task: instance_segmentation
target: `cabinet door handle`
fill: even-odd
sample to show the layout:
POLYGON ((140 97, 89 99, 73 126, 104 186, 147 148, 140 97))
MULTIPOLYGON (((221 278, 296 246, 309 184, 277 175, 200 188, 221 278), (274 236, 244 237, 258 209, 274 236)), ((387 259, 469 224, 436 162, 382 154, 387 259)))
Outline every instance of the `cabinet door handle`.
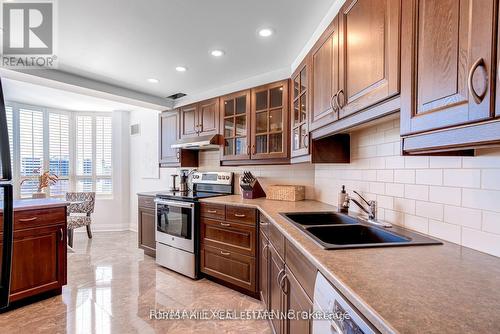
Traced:
POLYGON ((309 139, 309 135, 307 134, 306 133, 303 137, 303 146, 306 148, 308 148, 309 142, 308 144, 309 139))
POLYGON ((287 274, 285 273, 282 277, 280 281, 279 282, 279 286, 281 290, 285 295, 287 294, 287 290, 285 290, 283 284, 287 278, 287 274))
POLYGON ((267 254, 267 250, 269 246, 269 244, 265 244, 263 248, 262 249, 262 257, 266 260, 268 259, 267 254))
POLYGON ((244 218, 247 216, 244 214, 239 214, 235 213, 234 216, 240 218, 244 218))
POLYGON ((231 225, 232 224, 226 223, 221 222, 220 225, 226 227, 230 227, 231 225))
POLYGON ((219 253, 224 256, 226 256, 230 255, 230 252, 226 252, 222 251, 219 253))
POLYGON ((34 221, 38 219, 38 217, 33 217, 29 218, 25 218, 19 219, 19 222, 30 222, 34 221))
POLYGON ((217 212, 217 210, 207 210, 207 213, 214 214, 218 213, 217 212))
POLYGON ((176 156, 177 160, 180 160, 180 151, 177 151, 176 156))
POLYGON ((247 155, 250 155, 250 147, 248 144, 247 149, 247 155))
POLYGON ((255 145, 252 145, 252 154, 254 154, 255 156, 256 152, 255 145))
POLYGON ((343 90, 341 88, 337 94, 337 98, 336 98, 339 111, 340 110, 344 107, 346 102, 345 99, 345 94, 343 90), (342 93, 342 103, 340 97, 340 96, 342 93))
POLYGON ((276 282, 278 285, 279 287, 280 285, 280 276, 286 271, 283 269, 281 269, 276 278, 276 282))
POLYGON ((60 228, 60 238, 61 242, 64 241, 64 232, 62 228, 60 228))
POLYGON ((487 87, 488 81, 487 79, 486 81, 486 86, 484 91, 482 95, 478 95, 473 86, 473 76, 476 70, 479 66, 485 67, 485 63, 483 58, 479 58, 472 66, 469 72, 468 79, 468 86, 469 92, 473 98, 476 104, 480 104, 484 98, 488 89, 487 87))
POLYGON ((335 105, 334 106, 336 98, 336 97, 338 93, 337 93, 333 95, 332 96, 330 100, 330 106, 333 112, 336 112, 337 111, 335 105))

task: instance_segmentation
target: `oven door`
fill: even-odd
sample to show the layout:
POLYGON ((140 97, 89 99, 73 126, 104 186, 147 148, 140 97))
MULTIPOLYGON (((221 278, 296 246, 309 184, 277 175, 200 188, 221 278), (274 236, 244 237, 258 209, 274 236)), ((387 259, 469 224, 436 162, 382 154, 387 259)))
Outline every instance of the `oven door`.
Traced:
POLYGON ((194 253, 194 242, 195 238, 194 234, 195 204, 186 202, 176 201, 171 201, 156 199, 156 241, 188 252, 194 253))

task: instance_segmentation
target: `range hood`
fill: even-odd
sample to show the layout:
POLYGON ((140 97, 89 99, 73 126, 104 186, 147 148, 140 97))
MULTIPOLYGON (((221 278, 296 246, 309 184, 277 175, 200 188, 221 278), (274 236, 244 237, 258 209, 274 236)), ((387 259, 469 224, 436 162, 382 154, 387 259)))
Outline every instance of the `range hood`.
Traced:
POLYGON ((198 150, 218 150, 223 143, 222 136, 217 134, 218 135, 212 135, 189 138, 179 140, 176 144, 171 145, 171 148, 183 149, 198 150))

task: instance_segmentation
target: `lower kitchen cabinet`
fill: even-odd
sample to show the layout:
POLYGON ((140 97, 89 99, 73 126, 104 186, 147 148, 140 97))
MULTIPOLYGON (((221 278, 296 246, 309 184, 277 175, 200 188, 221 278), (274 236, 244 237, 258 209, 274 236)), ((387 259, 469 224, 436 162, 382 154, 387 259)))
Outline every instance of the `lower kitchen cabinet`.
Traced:
MULTIPOLYGON (((266 309, 274 314, 286 314, 290 311, 294 311, 294 315, 301 311, 308 312, 313 310, 313 299, 314 285, 317 269, 300 253, 296 247, 286 240, 276 227, 272 225, 261 214, 260 223, 261 230, 260 234, 259 277, 259 288, 262 301, 266 304, 266 309)), ((311 333, 312 326, 311 320, 298 318, 294 319, 280 319, 275 317, 270 321, 275 333, 295 333, 300 334, 311 333)))
POLYGON ((202 203, 200 231, 201 249, 200 271, 210 277, 215 278, 218 282, 226 284, 252 296, 257 297, 257 265, 258 231, 256 221, 256 210, 244 207, 226 206, 218 204, 202 203))
MULTIPOLYGON (((48 209, 14 211, 14 228, 10 296, 10 302, 15 302, 44 293, 61 293, 62 286, 67 284, 67 238, 66 207, 48 209)), ((1 258, 3 236, 0 232, 0 256, 1 258)), ((0 226, 3 217, 0 213, 0 226)))
POLYGON ((138 248, 143 249, 145 254, 154 257, 156 256, 156 244, 155 240, 156 228, 156 219, 155 221, 156 214, 155 210, 154 197, 150 196, 139 196, 138 201, 139 205, 138 210, 138 248))

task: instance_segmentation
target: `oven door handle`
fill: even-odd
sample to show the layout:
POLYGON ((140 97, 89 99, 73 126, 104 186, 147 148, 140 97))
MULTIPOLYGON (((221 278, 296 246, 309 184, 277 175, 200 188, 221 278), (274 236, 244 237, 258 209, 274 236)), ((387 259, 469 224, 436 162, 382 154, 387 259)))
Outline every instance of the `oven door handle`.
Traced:
POLYGON ((189 208, 193 208, 194 207, 194 203, 183 202, 177 201, 169 201, 158 199, 156 199, 154 200, 156 204, 167 205, 169 205, 177 207, 189 208))

